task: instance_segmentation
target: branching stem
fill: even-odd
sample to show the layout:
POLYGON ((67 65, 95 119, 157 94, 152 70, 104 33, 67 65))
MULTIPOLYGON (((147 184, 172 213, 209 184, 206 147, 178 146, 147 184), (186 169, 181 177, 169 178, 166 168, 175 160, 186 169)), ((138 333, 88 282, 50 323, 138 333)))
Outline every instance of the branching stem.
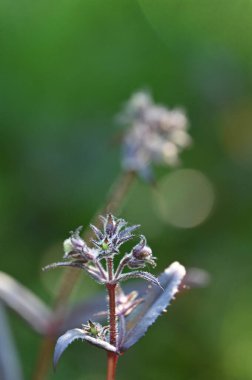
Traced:
POLYGON ((129 259, 127 256, 125 257, 121 260, 115 273, 115 279, 117 279, 120 275, 122 272, 124 268, 127 264, 129 260, 129 259))
POLYGON ((96 264, 96 266, 98 269, 103 279, 105 280, 107 279, 107 275, 101 263, 99 263, 101 262, 97 260, 95 264, 96 264))

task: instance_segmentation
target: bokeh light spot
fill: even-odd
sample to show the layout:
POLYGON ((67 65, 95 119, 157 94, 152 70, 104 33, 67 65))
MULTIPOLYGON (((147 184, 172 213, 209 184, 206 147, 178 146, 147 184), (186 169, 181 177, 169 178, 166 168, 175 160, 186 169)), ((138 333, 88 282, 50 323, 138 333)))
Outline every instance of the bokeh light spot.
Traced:
POLYGON ((199 171, 188 169, 181 169, 167 176, 158 183, 158 192, 154 195, 158 205, 157 210, 160 216, 165 222, 177 227, 184 228, 192 228, 204 222, 210 214, 214 204, 215 196, 212 184, 206 176, 199 171))

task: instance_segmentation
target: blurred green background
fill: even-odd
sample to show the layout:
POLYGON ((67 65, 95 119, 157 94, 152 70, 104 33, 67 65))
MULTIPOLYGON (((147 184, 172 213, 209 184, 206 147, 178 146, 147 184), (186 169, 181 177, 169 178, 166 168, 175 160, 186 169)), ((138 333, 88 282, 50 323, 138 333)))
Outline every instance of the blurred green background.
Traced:
MULTIPOLYGON (((164 169, 156 171, 163 193, 169 205, 174 208, 172 215, 191 216, 185 226, 164 215, 152 189, 139 180, 133 187, 120 214, 132 223, 140 223, 158 260, 156 274, 176 259, 189 267, 202 267, 212 275, 209 287, 184 293, 149 331, 119 362, 118 379, 223 380, 251 380, 252 374, 251 285, 252 249, 251 226, 252 198, 252 58, 251 35, 252 0, 141 0, 75 1, 22 0, 16 1, 0 0, 0 116, 0 224, 1 270, 13 276, 50 304, 62 270, 41 274, 41 266, 62 257, 61 242, 68 236, 68 231, 80 225, 87 225, 120 171, 120 146, 114 143, 114 136, 121 132, 113 119, 124 101, 137 89, 150 88, 155 100, 171 107, 184 106, 189 118, 194 146, 182 155, 183 169, 195 169, 180 173, 182 184, 173 177, 175 170, 164 169), (201 183, 194 189, 194 174, 204 182, 202 193, 201 183), (200 220, 194 214, 207 209, 200 220), (183 183, 184 173, 190 174, 183 183)), ((50 379, 100 380, 105 378, 106 357, 103 352, 78 342, 66 351, 55 374, 50 370, 50 379)), ((21 359, 25 379, 31 379, 41 338, 10 310, 8 315, 21 359)), ((100 290, 85 277, 82 284, 72 297, 72 303, 100 290)))

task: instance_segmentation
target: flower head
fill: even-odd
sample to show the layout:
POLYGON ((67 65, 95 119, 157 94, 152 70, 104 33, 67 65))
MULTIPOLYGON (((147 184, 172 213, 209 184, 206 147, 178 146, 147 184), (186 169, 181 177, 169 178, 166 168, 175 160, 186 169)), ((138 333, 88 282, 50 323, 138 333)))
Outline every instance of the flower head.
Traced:
POLYGON ((110 256, 119 253, 119 249, 122 244, 132 239, 135 236, 131 233, 139 227, 139 225, 127 226, 127 222, 122 219, 116 218, 111 214, 107 214, 107 217, 101 217, 103 227, 101 230, 91 224, 91 227, 97 238, 92 241, 98 251, 97 259, 110 256))
POLYGON ((147 272, 139 271, 134 269, 144 268, 148 264, 154 267, 156 258, 152 254, 151 248, 147 244, 146 239, 142 234, 140 237, 140 242, 134 246, 130 253, 124 253, 120 262, 115 270, 113 259, 115 255, 119 254, 121 245, 135 237, 133 233, 140 225, 135 225, 129 226, 125 219, 117 218, 110 213, 105 216, 100 216, 102 224, 101 229, 91 224, 90 226, 96 238, 91 240, 94 246, 90 248, 80 236, 81 226, 72 232, 70 238, 66 239, 63 244, 64 250, 64 254, 63 258, 68 260, 61 262, 57 262, 46 266, 44 270, 60 267, 67 267, 67 266, 84 270, 96 281, 101 284, 117 284, 132 278, 141 278, 156 285, 160 285, 156 277, 147 272), (132 269, 132 272, 122 273, 126 267, 132 269), (106 269, 101 261, 105 259, 106 269), (112 260, 112 268, 107 264, 112 260))
POLYGON ((191 139, 188 133, 188 121, 184 111, 178 108, 171 110, 161 105, 155 104, 149 94, 145 92, 138 92, 132 96, 125 106, 118 120, 123 124, 129 127, 125 134, 123 143, 122 164, 124 169, 130 171, 136 171, 144 176, 150 170, 151 163, 164 164, 172 166, 179 163, 179 153, 191 144, 191 139))

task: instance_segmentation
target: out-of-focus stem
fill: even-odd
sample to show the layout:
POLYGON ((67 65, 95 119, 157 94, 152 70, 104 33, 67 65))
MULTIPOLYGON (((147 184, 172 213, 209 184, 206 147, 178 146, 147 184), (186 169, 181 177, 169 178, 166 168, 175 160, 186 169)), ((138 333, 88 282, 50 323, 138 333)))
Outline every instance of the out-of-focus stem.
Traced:
POLYGON ((52 358, 55 341, 55 339, 51 337, 47 336, 42 342, 41 347, 40 345, 39 359, 37 362, 36 370, 33 374, 33 379, 36 380, 41 380, 45 379, 48 371, 48 364, 51 362, 52 358))
MULTIPOLYGON (((98 226, 100 224, 99 215, 103 215, 110 211, 113 214, 118 213, 136 177, 135 172, 123 172, 123 173, 111 188, 104 206, 99 210, 92 219, 91 223, 98 226)), ((79 278, 80 272, 69 268, 65 272, 62 276, 62 278, 59 290, 54 302, 53 308, 56 316, 60 313, 62 321, 63 319, 64 307, 67 303, 75 284, 79 278)), ((50 361, 51 357, 47 353, 52 352, 56 340, 49 336, 45 336, 42 342, 33 376, 33 380, 45 380, 47 377, 48 369, 50 365, 50 361)), ((85 231, 83 238, 86 242, 90 241, 93 237, 93 232, 90 228, 85 231)))

